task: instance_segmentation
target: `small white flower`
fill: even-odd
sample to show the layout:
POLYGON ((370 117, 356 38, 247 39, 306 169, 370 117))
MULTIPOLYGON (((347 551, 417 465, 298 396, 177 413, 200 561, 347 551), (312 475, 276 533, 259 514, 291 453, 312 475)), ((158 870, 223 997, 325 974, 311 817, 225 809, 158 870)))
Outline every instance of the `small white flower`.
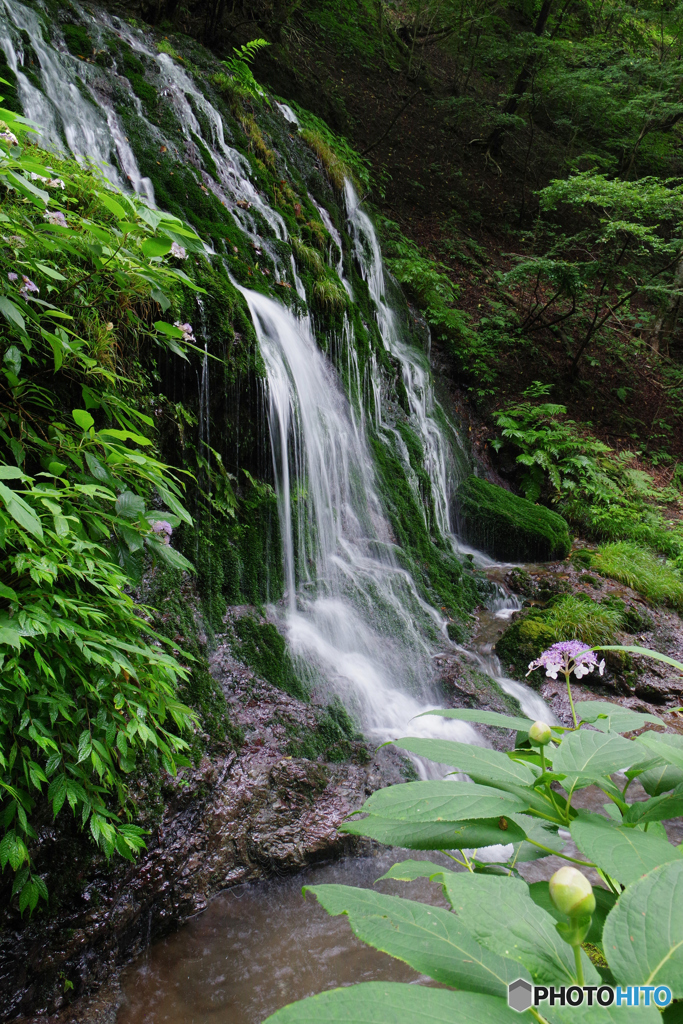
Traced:
POLYGON ((187 258, 187 254, 185 248, 174 241, 171 247, 171 255, 179 259, 184 260, 187 258))

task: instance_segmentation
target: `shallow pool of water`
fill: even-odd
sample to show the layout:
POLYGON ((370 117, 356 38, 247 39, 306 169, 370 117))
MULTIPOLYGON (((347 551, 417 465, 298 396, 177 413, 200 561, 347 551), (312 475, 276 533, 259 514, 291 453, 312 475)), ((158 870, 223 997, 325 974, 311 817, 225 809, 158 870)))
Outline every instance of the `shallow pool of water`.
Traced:
MULTIPOLYGON (((406 965, 361 943, 353 936, 346 916, 330 917, 311 894, 304 900, 301 886, 333 882, 369 888, 398 859, 430 859, 446 865, 448 859, 436 853, 428 856, 406 851, 388 851, 374 857, 352 858, 308 869, 296 876, 240 886, 217 896, 203 912, 174 933, 153 945, 122 977, 123 1002, 116 1024, 258 1024, 274 1011, 288 1003, 330 988, 371 980, 431 983, 406 965)), ((378 890, 444 906, 439 887, 423 880, 412 883, 380 882, 378 890)))

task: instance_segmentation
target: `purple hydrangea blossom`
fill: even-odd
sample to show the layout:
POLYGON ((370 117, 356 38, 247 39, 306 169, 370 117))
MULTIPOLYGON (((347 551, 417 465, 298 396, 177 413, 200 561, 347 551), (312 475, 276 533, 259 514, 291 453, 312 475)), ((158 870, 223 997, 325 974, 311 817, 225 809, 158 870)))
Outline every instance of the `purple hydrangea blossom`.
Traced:
POLYGON ((183 332, 183 340, 187 342, 194 343, 196 339, 195 339, 192 326, 188 323, 181 323, 177 321, 173 324, 183 332))
POLYGON ((22 284, 19 289, 19 293, 24 299, 28 299, 30 293, 34 293, 38 294, 41 289, 25 275, 22 275, 22 284))
POLYGON ((4 141, 10 145, 18 145, 18 140, 15 134, 8 130, 0 131, 0 140, 4 141))
POLYGON ((580 641, 574 640, 556 643, 529 664, 529 671, 527 675, 536 668, 544 668, 548 677, 556 679, 559 672, 573 672, 577 679, 590 673, 597 668, 601 676, 604 672, 605 664, 604 659, 599 662, 594 652, 587 648, 586 644, 580 641))
POLYGON ((159 535, 159 539, 165 544, 170 544, 170 541, 173 530, 171 525, 168 521, 160 520, 156 520, 152 525, 153 532, 159 535))
POLYGON ((58 225, 65 228, 68 226, 65 216, 61 211, 49 211, 44 214, 44 219, 53 225, 58 225))
POLYGON ((18 274, 14 272, 9 272, 7 275, 9 281, 12 282, 16 282, 18 279, 18 274))
POLYGON ((179 259, 184 260, 187 258, 187 254, 185 248, 177 243, 172 241, 171 250, 171 255, 179 259))

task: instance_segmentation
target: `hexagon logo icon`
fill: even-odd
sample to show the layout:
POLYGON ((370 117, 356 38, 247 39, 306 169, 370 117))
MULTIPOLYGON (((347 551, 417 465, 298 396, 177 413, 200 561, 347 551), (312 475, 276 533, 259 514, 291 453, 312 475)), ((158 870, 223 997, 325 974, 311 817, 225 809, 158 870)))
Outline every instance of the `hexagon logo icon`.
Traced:
POLYGON ((518 1012, 523 1012, 530 1008, 533 1004, 532 991, 532 985, 524 979, 519 978, 508 985, 508 1003, 509 1007, 518 1012))

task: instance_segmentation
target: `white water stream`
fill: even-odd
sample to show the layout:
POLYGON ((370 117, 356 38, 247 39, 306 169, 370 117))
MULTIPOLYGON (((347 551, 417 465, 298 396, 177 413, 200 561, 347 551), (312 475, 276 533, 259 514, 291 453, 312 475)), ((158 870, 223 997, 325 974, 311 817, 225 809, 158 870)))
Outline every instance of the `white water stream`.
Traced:
MULTIPOLYGON (((366 436, 369 417, 382 438, 401 455, 409 481, 414 478, 405 444, 385 407, 378 363, 373 358, 364 383, 360 380, 352 329, 347 321, 343 342, 354 395, 350 403, 331 360, 318 348, 309 317, 298 318, 270 297, 241 288, 252 315, 267 370, 269 426, 285 561, 286 599, 283 608, 272 610, 280 619, 294 655, 309 668, 319 689, 339 695, 374 743, 408 734, 447 736, 470 742, 482 742, 473 726, 432 717, 415 720, 416 715, 440 704, 434 680, 434 654, 449 647, 444 617, 422 599, 411 576, 401 567, 377 491, 366 436), (371 418, 363 412, 362 384, 374 400, 371 418)), ((63 43, 47 44, 37 12, 14 0, 0 0, 0 45, 17 77, 18 92, 27 117, 44 126, 43 144, 98 163, 113 182, 130 185, 151 204, 155 201, 151 182, 142 175, 102 80, 105 72, 70 55, 63 43), (44 91, 38 90, 24 71, 23 31, 27 32, 39 61, 44 91)), ((396 316, 386 298, 385 272, 377 234, 349 181, 344 197, 354 256, 374 302, 382 343, 400 365, 410 407, 410 424, 422 443, 425 468, 431 481, 436 531, 466 554, 454 535, 450 509, 459 474, 459 438, 434 399, 428 355, 403 340, 396 316)), ((256 244, 276 255, 258 229, 263 222, 277 239, 287 238, 285 223, 250 180, 248 161, 226 141, 222 118, 178 62, 158 51, 142 32, 107 14, 77 8, 95 39, 112 31, 158 68, 158 92, 171 102, 184 138, 173 142, 179 156, 201 130, 193 107, 201 110, 212 130, 211 151, 220 181, 204 175, 205 187, 212 190, 256 244)), ((534 717, 550 714, 539 697, 523 684, 503 677, 496 658, 485 650, 467 653, 534 717)), ((330 258, 350 298, 353 286, 343 275, 342 240, 324 207, 318 210, 334 241, 330 258)), ((492 612, 502 617, 514 611, 514 599, 504 598, 492 612)), ((158 128, 148 122, 149 138, 165 142, 158 128)), ((131 87, 115 70, 109 75, 121 89, 131 87)), ((285 103, 279 109, 288 122, 296 119, 285 103)), ((305 294, 294 269, 294 280, 300 295, 305 294)), ((140 117, 145 115, 138 99, 133 96, 140 117)), ((489 561, 475 553, 480 564, 489 561)))

